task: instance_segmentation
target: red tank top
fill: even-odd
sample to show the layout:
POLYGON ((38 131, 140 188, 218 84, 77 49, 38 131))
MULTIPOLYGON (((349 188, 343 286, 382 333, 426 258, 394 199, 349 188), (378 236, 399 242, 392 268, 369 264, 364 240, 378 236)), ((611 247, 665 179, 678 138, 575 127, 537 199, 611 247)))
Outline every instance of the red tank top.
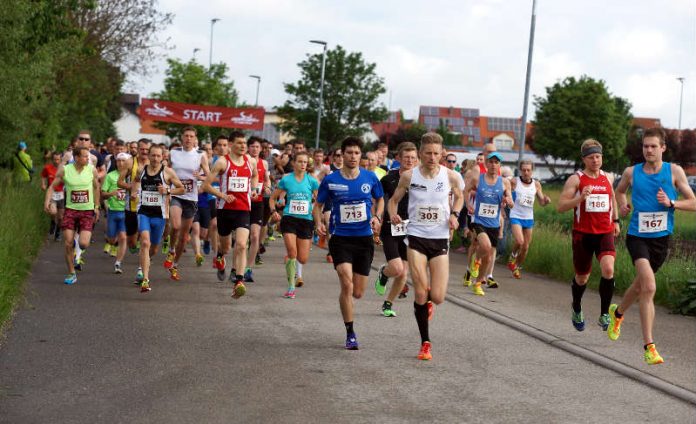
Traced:
POLYGON ((240 166, 235 165, 232 161, 229 155, 226 155, 227 167, 224 173, 220 175, 220 188, 225 194, 234 196, 234 202, 227 202, 223 199, 217 199, 217 209, 246 211, 250 211, 250 197, 252 169, 245 154, 243 157, 244 163, 240 166))
POLYGON ((264 199, 262 194, 265 187, 264 186, 265 176, 266 170, 262 159, 259 157, 257 160, 257 176, 258 174, 257 182, 258 180, 257 186, 260 194, 254 199, 251 201, 256 203, 263 202, 264 199))
POLYGON ((614 229, 613 220, 613 188, 606 174, 602 170, 597 178, 592 178, 578 170, 577 174, 580 181, 578 188, 578 194, 587 186, 592 187, 592 192, 588 198, 575 207, 574 214, 573 229, 579 232, 593 234, 601 234, 612 233, 614 229))

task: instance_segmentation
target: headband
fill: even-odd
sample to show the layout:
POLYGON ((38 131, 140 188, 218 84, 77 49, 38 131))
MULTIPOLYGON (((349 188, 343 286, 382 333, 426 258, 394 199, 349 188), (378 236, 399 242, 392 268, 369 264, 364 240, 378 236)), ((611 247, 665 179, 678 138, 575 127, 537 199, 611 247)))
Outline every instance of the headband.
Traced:
POLYGON ((597 153, 602 154, 602 147, 600 146, 592 146, 582 150, 582 156, 585 157, 592 154, 597 153))

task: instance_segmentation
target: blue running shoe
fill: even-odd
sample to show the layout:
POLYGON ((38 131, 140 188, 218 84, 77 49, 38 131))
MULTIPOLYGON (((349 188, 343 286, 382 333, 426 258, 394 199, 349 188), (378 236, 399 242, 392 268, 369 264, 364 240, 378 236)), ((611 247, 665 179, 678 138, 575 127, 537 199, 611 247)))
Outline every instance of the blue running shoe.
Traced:
POLYGON ((572 323, 574 327, 577 331, 584 331, 585 327, 585 324, 583 312, 581 311, 577 314, 573 309, 572 314, 572 323))
POLYGON ((144 280, 144 276, 143 271, 141 267, 138 267, 136 275, 136 284, 140 284, 144 280))
POLYGON ((76 283, 77 281, 77 274, 75 273, 71 273, 73 274, 68 274, 66 278, 64 279, 64 283, 67 285, 71 285, 76 283))
POLYGON ((351 333, 347 335, 345 346, 345 349, 350 350, 358 350, 359 346, 355 333, 351 333))
POLYGON ((209 254, 211 250, 211 246, 209 241, 204 241, 203 246, 203 251, 205 255, 207 255, 209 254))
POLYGON ((244 274, 244 282, 254 282, 253 277, 252 270, 249 268, 247 268, 244 274))

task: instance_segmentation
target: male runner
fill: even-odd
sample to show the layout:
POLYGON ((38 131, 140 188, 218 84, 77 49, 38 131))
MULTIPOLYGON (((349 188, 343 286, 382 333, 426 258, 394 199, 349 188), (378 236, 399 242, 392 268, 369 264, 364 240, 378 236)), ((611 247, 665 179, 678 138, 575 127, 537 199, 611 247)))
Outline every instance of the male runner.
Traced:
MULTIPOLYGON (((65 200, 62 184, 55 187, 49 207, 49 213, 52 219, 51 232, 48 233, 54 236, 54 241, 59 241, 61 232, 60 229, 65 208, 65 200)), ((59 169, 62 156, 60 152, 54 152, 51 156, 51 162, 45 165, 41 172, 41 182, 42 190, 46 191, 53 181, 58 170, 59 169)))
POLYGON ((300 280, 296 280, 297 265, 306 263, 308 259, 314 227, 312 216, 312 199, 316 196, 319 185, 318 181, 306 172, 308 161, 308 153, 300 152, 294 157, 294 173, 286 175, 281 179, 269 202, 273 212, 272 217, 274 221, 280 220, 280 226, 287 253, 287 259, 285 265, 288 287, 284 297, 294 299, 296 283, 298 288, 304 284, 300 280), (286 198, 282 219, 276 208, 276 202, 282 195, 286 198))
POLYGON ((688 183, 684 170, 679 166, 662 160, 663 154, 666 150, 664 129, 652 128, 645 131, 643 137, 643 155, 646 162, 629 167, 625 170, 616 190, 616 197, 621 215, 626 216, 630 211, 631 205, 627 203, 626 192, 631 186, 633 209, 626 239, 626 244, 636 270, 636 277, 626 292, 620 305, 612 304, 609 309, 610 323, 607 333, 611 340, 618 339, 624 315, 631 305, 638 299, 641 325, 644 344, 644 359, 647 364, 659 364, 665 362, 656 349, 652 333, 655 316, 653 297, 656 289, 655 274, 664 262, 668 253, 670 236, 674 228, 674 209, 696 211, 696 198, 688 183), (682 193, 683 199, 678 200, 678 192, 682 193))
POLYGON ((382 187, 374 173, 358 168, 363 143, 358 137, 348 137, 342 141, 341 150, 343 154, 343 166, 339 171, 331 173, 324 178, 319 188, 313 212, 316 229, 320 236, 326 236, 327 230, 322 218, 322 211, 326 203, 330 201, 332 206, 330 223, 328 231, 331 235, 329 243, 329 251, 341 285, 339 303, 347 335, 345 349, 357 350, 359 346, 353 326, 353 297, 359 299, 363 295, 374 253, 373 231, 379 232, 384 203, 382 187))
MULTIPOLYGON (((393 309, 393 303, 405 286, 408 273, 408 264, 406 238, 406 228, 408 221, 408 194, 407 192, 398 204, 397 211, 403 223, 399 225, 392 224, 389 213, 385 210, 384 223, 381 228, 380 238, 387 263, 381 266, 375 284, 375 289, 378 295, 384 296, 389 278, 395 278, 392 286, 382 306, 382 314, 386 317, 395 317, 396 313, 393 309)), ((410 142, 401 142, 398 147, 397 157, 401 167, 390 172, 380 180, 384 193, 387 203, 393 195, 399 183, 400 176, 405 172, 414 168, 418 162, 417 146, 410 142)))
POLYGON ((512 272, 514 278, 519 279, 521 276, 522 265, 527 255, 532 238, 534 223, 534 205, 535 199, 538 199, 541 205, 546 207, 550 202, 550 198, 543 194, 541 183, 539 181, 532 178, 533 168, 533 162, 530 160, 524 160, 520 162, 519 175, 511 180, 511 187, 512 191, 515 195, 514 206, 510 211, 510 217, 511 231, 514 239, 512 251, 508 263, 508 267, 512 272))
POLYGON ((140 267, 144 276, 140 282, 141 292, 149 292, 151 288, 149 282, 150 260, 157 252, 163 233, 165 222, 167 204, 165 200, 166 196, 186 193, 185 187, 179 180, 175 172, 170 168, 165 167, 162 163, 164 146, 160 145, 152 145, 149 150, 149 162, 134 181, 131 196, 138 200, 138 227, 141 245, 140 252, 140 267))
POLYGON ((258 183, 258 188, 262 193, 262 195, 257 196, 251 201, 250 222, 250 230, 249 249, 247 265, 244 275, 244 282, 253 282, 253 276, 251 267, 255 262, 261 243, 261 229, 263 225, 264 207, 264 198, 263 194, 270 191, 270 174, 267 161, 260 158, 261 148, 261 138, 251 136, 247 142, 248 155, 255 160, 257 165, 258 183))
POLYGON ((593 255, 597 257, 601 270, 601 277, 599 285, 600 303, 600 316, 597 324, 606 332, 610 320, 608 312, 614 290, 615 237, 620 234, 620 223, 613 188, 613 178, 602 170, 602 145, 595 139, 586 139, 581 146, 581 152, 584 168, 568 178, 560 195, 556 210, 563 212, 574 209, 572 240, 573 260, 575 276, 571 284, 572 300, 572 323, 577 331, 583 331, 585 327, 584 315, 580 304, 591 272, 593 255))
POLYGON ((197 133, 194 127, 185 127, 182 132, 182 147, 170 150, 170 165, 186 190, 184 194, 171 196, 171 201, 169 215, 171 230, 171 240, 175 245, 171 247, 163 266, 168 269, 172 280, 180 280, 178 268, 178 262, 183 253, 189 231, 192 225, 197 206, 198 196, 198 188, 197 181, 201 171, 206 175, 210 174, 206 153, 197 149, 197 133))
POLYGON ((432 360, 431 345, 429 334, 429 322, 433 314, 433 304, 442 304, 446 295, 449 276, 449 242, 452 232, 457 229, 459 212, 463 205, 463 195, 459 185, 457 173, 439 164, 441 159, 443 138, 438 134, 430 132, 422 135, 419 153, 420 165, 402 174, 393 196, 388 202, 388 211, 393 225, 400 225, 403 221, 397 210, 399 203, 408 191, 409 196, 408 207, 409 222, 406 230, 408 247, 407 252, 408 263, 414 286, 415 295, 414 304, 414 313, 421 337, 421 348, 416 358, 423 360, 432 360), (454 199, 450 204, 450 193, 454 199))
POLYGON ((79 246, 83 252, 90 245, 91 235, 94 223, 99 217, 99 180, 96 168, 89 163, 90 158, 88 149, 84 147, 76 147, 73 151, 74 162, 66 165, 58 170, 53 181, 46 191, 44 206, 45 211, 50 213, 50 205, 55 188, 63 184, 66 201, 66 208, 62 224, 65 249, 65 258, 68 270, 68 276, 63 280, 65 284, 71 285, 78 281, 75 269, 75 255, 74 251, 75 231, 79 228, 79 246))
POLYGON ((486 173, 482 174, 470 173, 469 178, 466 182, 466 198, 469 199, 468 210, 472 215, 472 230, 475 234, 476 246, 476 256, 481 259, 480 271, 475 278, 476 282, 470 287, 475 295, 484 296, 485 294, 481 285, 488 280, 488 287, 497 288, 497 284, 491 277, 486 275, 486 270, 491 270, 491 261, 495 261, 495 250, 497 245, 500 226, 500 219, 501 207, 508 206, 513 207, 509 180, 502 178, 499 174, 502 157, 498 152, 492 152, 486 156, 486 173), (470 194, 475 193, 475 197, 470 194))
POLYGON ((237 299, 246 293, 246 288, 243 282, 244 278, 239 272, 245 269, 247 257, 247 243, 249 236, 251 201, 256 198, 259 193, 257 186, 258 174, 256 160, 245 154, 246 148, 246 141, 242 132, 236 131, 231 133, 229 137, 230 143, 229 154, 218 158, 203 184, 203 190, 212 194, 218 198, 217 205, 217 217, 219 238, 217 256, 214 260, 214 265, 217 270, 217 277, 220 282, 225 280, 225 256, 230 249, 232 232, 234 231, 235 242, 233 256, 233 267, 230 273, 229 280, 234 283, 233 298, 237 299), (219 177, 220 184, 219 188, 212 187, 213 180, 219 177))
POLYGON ((121 172, 127 171, 130 154, 122 152, 113 160, 117 167, 106 175, 102 184, 101 193, 101 197, 107 200, 108 209, 107 218, 107 242, 110 249, 110 253, 117 258, 114 265, 114 272, 118 274, 122 274, 122 263, 126 250, 125 206, 127 195, 126 190, 118 187, 118 179, 121 172))

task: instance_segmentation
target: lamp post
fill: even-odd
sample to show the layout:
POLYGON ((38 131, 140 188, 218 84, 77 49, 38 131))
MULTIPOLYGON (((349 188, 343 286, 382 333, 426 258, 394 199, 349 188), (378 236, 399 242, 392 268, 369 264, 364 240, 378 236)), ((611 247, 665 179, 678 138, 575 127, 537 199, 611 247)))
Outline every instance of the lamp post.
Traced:
POLYGON ((525 87, 523 111, 521 126, 521 137, 517 164, 518 170, 523 157, 525 141, 529 95, 532 63, 536 15, 536 0, 533 0, 531 21, 528 54, 525 87))
POLYGON ((678 128, 681 132, 682 126, 682 111, 683 93, 683 89, 685 77, 678 77, 677 80, 681 82, 680 96, 679 113, 678 128))
POLYGON ((221 20, 218 18, 215 18, 211 19, 210 40, 209 61, 209 71, 213 63, 212 62, 213 42, 213 30, 214 24, 221 20))
POLYGON ((256 91, 255 107, 256 106, 258 106, 259 90, 260 83, 261 79, 261 77, 257 75, 249 75, 249 77, 257 80, 256 91))
POLYGON ((323 46, 322 60, 321 75, 320 84, 319 103, 317 119, 317 125, 315 145, 315 149, 319 148, 320 133, 321 125, 321 118, 323 106, 323 89, 325 72, 325 68, 327 47, 327 42, 319 40, 310 40, 310 43, 318 44, 323 46))
POLYGON ((193 51, 193 53, 192 59, 195 63, 196 53, 200 51, 200 48, 194 48, 193 51))

